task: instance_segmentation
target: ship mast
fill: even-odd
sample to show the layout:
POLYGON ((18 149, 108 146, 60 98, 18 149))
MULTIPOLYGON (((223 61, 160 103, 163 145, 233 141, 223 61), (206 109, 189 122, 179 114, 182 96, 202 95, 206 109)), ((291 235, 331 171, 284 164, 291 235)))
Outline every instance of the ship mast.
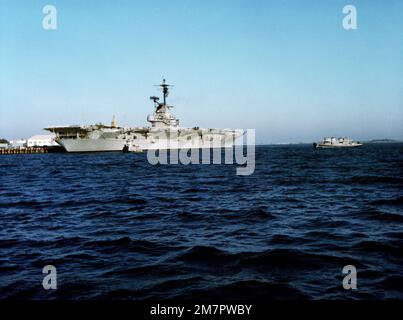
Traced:
POLYGON ((164 78, 162 84, 158 85, 162 88, 163 94, 163 104, 164 106, 168 105, 166 103, 166 99, 169 93, 169 87, 172 87, 172 85, 167 84, 165 79, 164 78))

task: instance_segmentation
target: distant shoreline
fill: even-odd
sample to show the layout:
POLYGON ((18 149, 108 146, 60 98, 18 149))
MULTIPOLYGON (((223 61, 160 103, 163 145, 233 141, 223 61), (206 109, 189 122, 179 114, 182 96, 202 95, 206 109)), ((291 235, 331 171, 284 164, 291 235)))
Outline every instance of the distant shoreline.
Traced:
MULTIPOLYGON (((363 144, 386 144, 399 143, 403 143, 403 141, 399 140, 389 139, 375 139, 367 141, 362 141, 363 144)), ((294 143, 257 143, 256 146, 273 146, 292 145, 312 145, 313 142, 296 142, 294 143)))

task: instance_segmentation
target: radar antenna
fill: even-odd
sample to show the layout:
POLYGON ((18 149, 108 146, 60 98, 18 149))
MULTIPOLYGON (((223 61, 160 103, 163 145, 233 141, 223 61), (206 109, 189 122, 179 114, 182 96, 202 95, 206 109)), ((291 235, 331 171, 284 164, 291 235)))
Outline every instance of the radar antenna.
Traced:
POLYGON ((159 102, 159 97, 155 96, 151 96, 150 99, 151 100, 153 101, 156 106, 160 105, 159 104, 158 100, 159 102))

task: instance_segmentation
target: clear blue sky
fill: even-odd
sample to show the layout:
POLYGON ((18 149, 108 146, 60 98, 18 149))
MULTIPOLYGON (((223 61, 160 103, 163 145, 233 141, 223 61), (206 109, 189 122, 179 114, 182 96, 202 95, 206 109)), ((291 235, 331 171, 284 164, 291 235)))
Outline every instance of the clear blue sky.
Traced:
POLYGON ((175 85, 169 100, 175 105, 174 114, 180 118, 181 125, 229 128, 256 128, 257 143, 314 141, 326 136, 349 136, 356 139, 387 138, 403 139, 403 0, 308 1, 231 0, 153 1, 0 0, 0 137, 11 139, 41 133, 44 126, 59 124, 89 124, 97 122, 109 123, 114 113, 120 126, 146 125, 146 116, 154 110, 148 96, 158 94, 154 86, 164 76, 175 85), (47 4, 54 4, 58 11, 58 27, 55 32, 42 29, 42 7, 47 4), (343 6, 350 3, 356 6, 358 13, 358 30, 347 31, 342 28, 343 6))

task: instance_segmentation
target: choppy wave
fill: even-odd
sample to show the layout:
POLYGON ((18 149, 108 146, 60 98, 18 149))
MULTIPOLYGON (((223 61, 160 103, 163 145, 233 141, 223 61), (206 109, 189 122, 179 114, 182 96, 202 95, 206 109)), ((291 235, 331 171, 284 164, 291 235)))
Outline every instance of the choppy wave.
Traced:
POLYGON ((146 154, 39 154, 2 157, 0 165, 0 215, 2 226, 0 233, 0 299, 167 299, 171 298, 234 299, 403 299, 403 214, 402 210, 403 198, 403 144, 386 145, 366 145, 356 150, 314 150, 309 146, 278 146, 256 147, 256 172, 251 176, 237 177, 233 165, 187 166, 154 166, 147 164, 146 154), (52 293, 41 289, 42 267, 51 263, 58 268, 59 288, 52 293), (359 290, 346 292, 341 286, 344 265, 354 265, 357 269, 359 290))

